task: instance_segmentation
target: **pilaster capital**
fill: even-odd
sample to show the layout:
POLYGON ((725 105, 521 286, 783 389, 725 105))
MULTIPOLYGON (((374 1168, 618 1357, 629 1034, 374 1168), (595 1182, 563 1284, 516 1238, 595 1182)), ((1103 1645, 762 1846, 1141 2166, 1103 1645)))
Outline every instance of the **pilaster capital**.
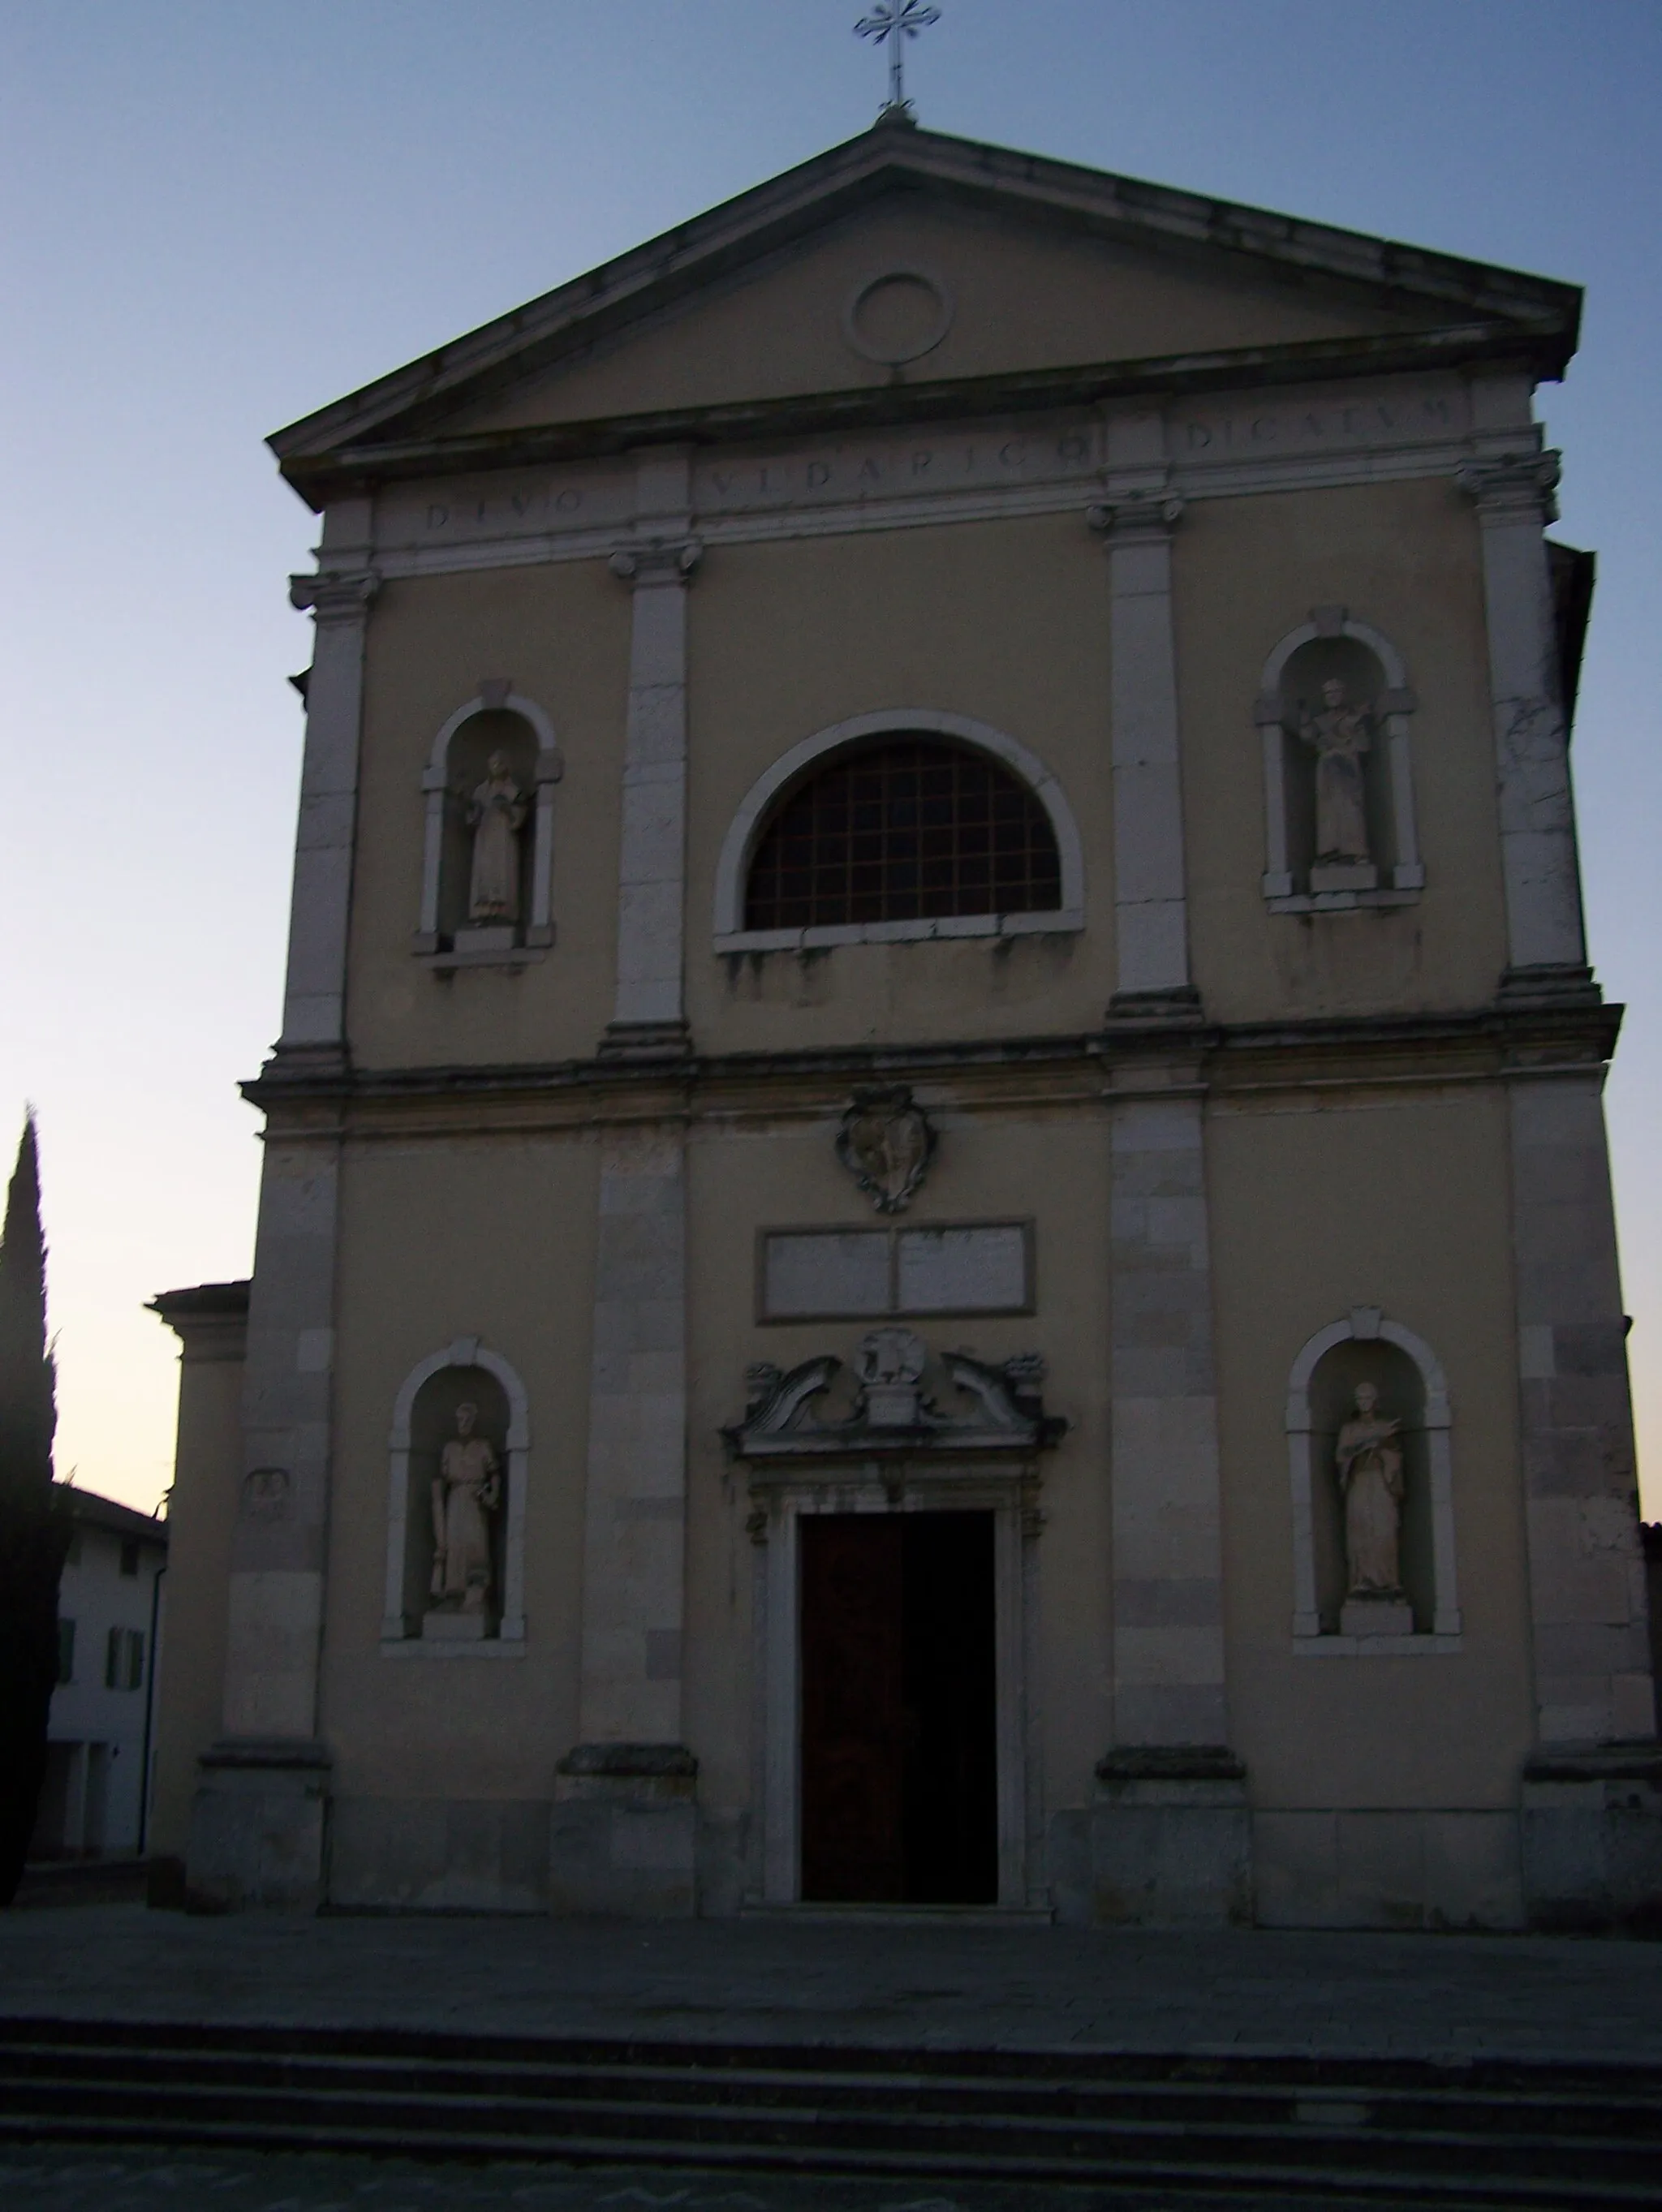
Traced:
POLYGON ((321 573, 294 575, 289 578, 289 604, 301 611, 310 608, 319 626, 340 625, 362 621, 380 588, 380 578, 372 571, 321 573))
POLYGON ((1183 517, 1186 502, 1179 496, 1164 493, 1133 494, 1116 501, 1093 505, 1087 512, 1087 526, 1105 538, 1111 550, 1117 544, 1167 541, 1183 517))
POLYGON ((1524 516, 1547 524, 1557 520, 1558 507, 1554 495, 1561 476, 1561 454, 1554 449, 1542 453, 1464 462, 1453 471, 1457 488, 1476 503, 1482 520, 1513 520, 1524 516))
POLYGON ((612 573, 632 586, 648 586, 685 585, 703 556, 703 543, 695 536, 671 541, 653 540, 647 544, 622 546, 611 556, 609 564, 612 573))

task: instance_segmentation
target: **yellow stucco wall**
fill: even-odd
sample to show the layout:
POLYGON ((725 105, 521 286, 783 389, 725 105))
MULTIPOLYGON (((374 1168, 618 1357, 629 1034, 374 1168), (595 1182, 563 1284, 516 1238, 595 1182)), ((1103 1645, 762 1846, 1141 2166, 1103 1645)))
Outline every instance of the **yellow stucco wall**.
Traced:
POLYGON ((361 1067, 547 1060, 587 1055, 612 1012, 616 936, 620 765, 628 678, 630 595, 600 561, 411 579, 389 584, 377 601, 368 629, 348 1008, 353 1058, 361 1067), (419 923, 425 801, 421 781, 438 730, 491 677, 508 677, 550 717, 566 764, 556 796, 553 864, 555 943, 546 959, 516 972, 492 969, 442 977, 412 958, 411 939, 419 923))
POLYGON ((1406 1099, 1361 1095, 1321 1105, 1288 1097, 1233 1103, 1208 1116, 1208 1179, 1218 1342, 1229 1698, 1233 1733, 1259 1807, 1499 1807, 1514 1802, 1519 1766, 1532 1741, 1527 1589, 1520 1484, 1506 1103, 1497 1088, 1452 1088, 1406 1099), (1292 1650, 1292 1521, 1284 1410, 1292 1363, 1311 1336, 1359 1304, 1374 1305, 1428 1343, 1446 1372, 1452 1411, 1452 1493, 1464 1640, 1460 1652, 1387 1658, 1296 1657, 1292 1650))
POLYGON ((1453 1008, 1487 1001, 1506 961, 1478 522, 1452 483, 1433 480, 1193 501, 1174 540, 1173 579, 1191 943, 1195 975, 1208 1014, 1220 1021, 1453 1008), (1418 904, 1403 908, 1300 916, 1269 913, 1260 890, 1265 849, 1262 744, 1251 715, 1270 651, 1318 605, 1335 605, 1386 635, 1403 654, 1419 707, 1409 719, 1415 803, 1427 886, 1418 904))
POLYGON ((554 1759, 575 1739, 590 1297, 597 1187, 594 1148, 581 1133, 560 1139, 499 1138, 354 1147, 345 1164, 326 1628, 321 1692, 323 1728, 336 1753, 335 1789, 345 1795, 468 1799, 548 1796, 554 1759), (527 1656, 522 1660, 384 1660, 380 1654, 389 1498, 388 1436, 396 1395, 411 1369, 464 1333, 477 1334, 516 1370, 528 1395, 531 1425, 526 1545, 527 1656))
POLYGON ((1108 750, 1108 616, 1105 563, 1081 516, 878 532, 781 544, 717 548, 691 587, 689 657, 690 758, 687 909, 689 1013, 695 1034, 709 1050, 774 1050, 898 1035, 916 1038, 1075 1031, 1096 1026, 1111 987, 1111 851, 1108 750), (1062 780, 1086 842, 1088 937, 845 946, 804 958, 792 953, 717 959, 711 950, 716 860, 729 824, 757 778, 794 744, 849 718, 908 707, 969 716, 1019 740, 1062 780))

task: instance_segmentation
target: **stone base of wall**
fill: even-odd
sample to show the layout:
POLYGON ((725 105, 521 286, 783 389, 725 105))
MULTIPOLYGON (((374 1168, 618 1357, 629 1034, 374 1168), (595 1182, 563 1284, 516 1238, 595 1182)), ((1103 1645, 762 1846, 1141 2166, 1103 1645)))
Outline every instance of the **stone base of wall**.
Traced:
POLYGON ((679 1746, 581 1745, 559 1764, 549 1833, 548 1899, 555 1913, 603 1913, 654 1918, 691 1917, 698 1911, 697 1761, 679 1746))
POLYGON ((1544 1930, 1662 1932, 1662 1747, 1653 1742, 1536 1755, 1524 1771, 1521 1812, 1523 1889, 1529 1926, 1544 1930))
POLYGON ((1227 1749, 1183 1747, 1123 1749, 1109 1754, 1097 1767, 1098 1798, 1088 1816, 1090 1917, 1099 1924, 1160 1927, 1196 1927, 1251 1923, 1252 1914, 1251 1834, 1244 1769, 1227 1749))
POLYGON ((185 1902, 189 1910, 216 1912, 257 1907, 315 1912, 324 1896, 326 1820, 331 1754, 320 1742, 292 1741, 231 1740, 216 1744, 200 1759, 186 1867, 185 1902))
POLYGON ((1525 1923, 1517 1820, 1512 1811, 1428 1810, 1258 1811, 1252 1820, 1257 1923, 1269 1927, 1422 1929, 1517 1929, 1525 1923))
POLYGON ((551 1804, 546 1799, 488 1801, 411 1800, 344 1796, 331 1805, 328 1892, 331 1905, 349 1909, 539 1913, 547 1911, 551 1804))

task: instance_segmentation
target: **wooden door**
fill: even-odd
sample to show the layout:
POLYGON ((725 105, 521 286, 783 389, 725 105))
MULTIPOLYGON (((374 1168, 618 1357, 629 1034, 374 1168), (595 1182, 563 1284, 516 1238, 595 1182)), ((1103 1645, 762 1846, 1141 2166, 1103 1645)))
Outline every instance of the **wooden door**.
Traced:
POLYGON ((802 1893, 805 1899, 825 1901, 900 1901, 905 1887, 904 1553, 901 1516, 804 1516, 801 1521, 801 1781, 802 1893))

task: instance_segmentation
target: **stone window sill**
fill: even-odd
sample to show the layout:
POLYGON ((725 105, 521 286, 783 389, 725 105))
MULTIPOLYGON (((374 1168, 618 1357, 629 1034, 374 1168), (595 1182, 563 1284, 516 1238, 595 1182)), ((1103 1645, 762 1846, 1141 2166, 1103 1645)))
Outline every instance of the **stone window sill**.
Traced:
POLYGON ((417 964, 431 971, 443 972, 487 968, 515 969, 544 961, 546 956, 543 949, 518 947, 490 951, 417 951, 414 956, 417 964))
POLYGON ((489 1638, 472 1642, 426 1640, 417 1636, 401 1638, 382 1638, 379 1646, 382 1658, 431 1661, 482 1660, 523 1660, 528 1648, 523 1638, 489 1638))
POLYGON ((1457 1632, 1367 1637, 1348 1637, 1338 1634, 1294 1637, 1293 1643, 1294 1656, 1314 1658, 1332 1657, 1382 1658, 1458 1653, 1463 1648, 1463 1636, 1457 1632))
POLYGON ((1399 908, 1418 903, 1420 893, 1414 890, 1378 890, 1371 891, 1345 891, 1266 897, 1266 909, 1274 914, 1315 914, 1354 911, 1367 908, 1399 908))
POLYGON ((814 926, 792 929, 746 930, 715 936, 713 948, 719 954, 813 950, 849 945, 1008 938, 1021 935, 1075 933, 1084 930, 1084 915, 1075 908, 1009 914, 948 916, 859 924, 814 926))

